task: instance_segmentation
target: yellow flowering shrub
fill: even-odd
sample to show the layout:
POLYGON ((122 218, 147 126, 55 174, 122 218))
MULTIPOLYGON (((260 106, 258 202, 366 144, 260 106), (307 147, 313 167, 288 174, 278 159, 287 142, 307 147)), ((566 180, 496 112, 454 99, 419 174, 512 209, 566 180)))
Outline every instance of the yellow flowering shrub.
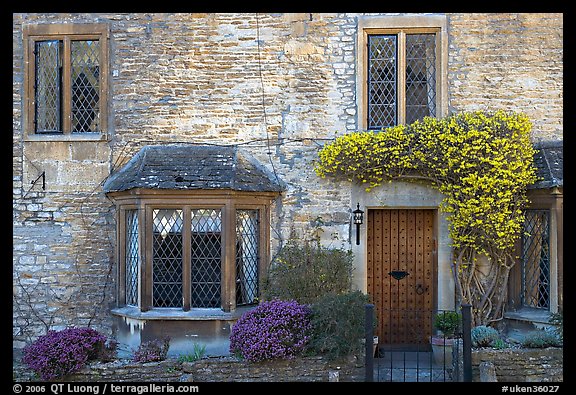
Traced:
POLYGON ((454 251, 453 270, 460 299, 473 304, 476 326, 498 319, 504 308, 502 297, 509 270, 514 262, 514 246, 519 237, 524 219, 523 210, 527 202, 526 187, 537 180, 533 158, 535 151, 530 140, 531 122, 524 114, 501 111, 491 113, 476 111, 459 113, 440 119, 428 117, 408 125, 401 125, 378 131, 364 131, 347 134, 324 146, 319 152, 314 171, 321 177, 337 177, 364 184, 368 191, 384 182, 401 178, 408 180, 425 178, 445 196, 440 208, 446 213, 454 251), (480 281, 475 266, 479 255, 487 256, 498 271, 488 286, 480 281))

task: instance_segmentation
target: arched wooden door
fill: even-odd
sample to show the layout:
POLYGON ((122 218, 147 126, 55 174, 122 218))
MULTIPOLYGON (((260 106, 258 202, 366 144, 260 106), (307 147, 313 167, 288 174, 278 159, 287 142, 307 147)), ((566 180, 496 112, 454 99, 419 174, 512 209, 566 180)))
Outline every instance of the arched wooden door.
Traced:
POLYGON ((367 223, 367 291, 375 308, 377 324, 375 331, 380 344, 407 345, 426 344, 432 332, 432 322, 435 294, 435 259, 434 210, 430 209, 369 209, 367 223))

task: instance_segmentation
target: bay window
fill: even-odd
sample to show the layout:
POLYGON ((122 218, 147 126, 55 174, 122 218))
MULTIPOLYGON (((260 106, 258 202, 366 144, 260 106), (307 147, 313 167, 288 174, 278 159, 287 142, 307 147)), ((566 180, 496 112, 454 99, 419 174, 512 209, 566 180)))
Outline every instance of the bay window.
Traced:
POLYGON ((144 311, 153 309, 172 308, 188 311, 198 308, 232 310, 237 306, 257 304, 263 262, 267 261, 268 238, 267 221, 261 221, 269 217, 268 200, 254 195, 214 200, 211 204, 198 205, 198 197, 183 200, 178 194, 180 204, 164 204, 138 199, 128 199, 119 205, 119 279, 118 296, 119 306, 132 306, 144 311))
POLYGON ((275 174, 270 172, 248 152, 238 147, 188 144, 166 144, 144 147, 121 168, 109 177, 103 185, 103 190, 116 206, 117 232, 117 305, 112 311, 114 315, 141 320, 209 320, 232 319, 237 312, 235 307, 255 305, 259 301, 260 284, 269 261, 270 225, 270 207, 284 189, 284 185, 275 174))

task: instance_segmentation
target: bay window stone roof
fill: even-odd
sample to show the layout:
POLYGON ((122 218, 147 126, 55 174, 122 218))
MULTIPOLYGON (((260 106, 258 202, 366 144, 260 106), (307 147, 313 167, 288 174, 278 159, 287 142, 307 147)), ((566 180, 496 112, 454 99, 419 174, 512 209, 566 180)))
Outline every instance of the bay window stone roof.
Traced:
POLYGON ((535 143, 534 147, 537 151, 534 157, 534 161, 537 169, 537 174, 538 180, 533 185, 529 186, 529 189, 547 189, 555 187, 563 187, 563 140, 559 140, 557 141, 543 141, 535 143))
POLYGON ((285 184, 273 173, 244 150, 236 146, 231 146, 172 144, 144 146, 137 154, 118 171, 110 176, 102 186, 105 193, 111 192, 124 191, 135 188, 183 190, 203 189, 208 190, 227 190, 257 192, 279 192, 285 189, 285 184))

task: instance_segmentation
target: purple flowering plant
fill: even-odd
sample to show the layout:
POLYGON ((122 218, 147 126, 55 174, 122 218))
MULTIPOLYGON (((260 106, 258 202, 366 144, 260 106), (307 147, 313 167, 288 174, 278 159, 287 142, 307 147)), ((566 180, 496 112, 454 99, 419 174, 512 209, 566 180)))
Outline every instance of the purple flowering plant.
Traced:
POLYGON ((23 363, 38 374, 41 379, 47 381, 61 378, 77 371, 84 367, 88 361, 98 358, 106 347, 107 338, 96 330, 85 327, 79 328, 69 328, 59 331, 51 330, 31 343, 26 346, 23 351, 23 363))
POLYGON ((292 358, 303 351, 309 339, 311 328, 310 317, 311 311, 308 305, 300 304, 294 300, 283 300, 276 299, 263 302, 254 309, 243 314, 232 327, 230 338, 230 352, 252 362, 281 358, 292 358))

